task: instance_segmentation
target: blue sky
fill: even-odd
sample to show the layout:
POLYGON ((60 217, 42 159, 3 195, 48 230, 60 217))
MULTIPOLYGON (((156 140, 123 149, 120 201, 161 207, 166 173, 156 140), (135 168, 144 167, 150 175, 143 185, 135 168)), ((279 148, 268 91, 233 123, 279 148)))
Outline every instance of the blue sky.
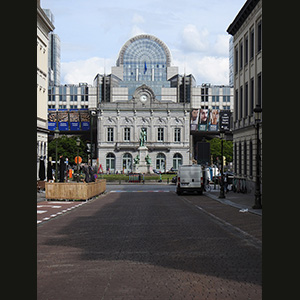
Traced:
POLYGON ((54 15, 54 22, 55 28, 54 33, 58 34, 61 40, 61 84, 70 83, 77 84, 81 82, 92 83, 93 79, 97 73, 103 73, 110 74, 112 66, 115 66, 119 52, 126 41, 135 35, 144 33, 153 35, 162 40, 168 47, 172 56, 171 66, 179 66, 179 73, 194 74, 198 85, 203 83, 222 84, 228 84, 229 78, 229 35, 226 30, 244 4, 246 0, 190 0, 186 1, 178 0, 76 0, 41 0, 41 7, 50 9, 54 15))

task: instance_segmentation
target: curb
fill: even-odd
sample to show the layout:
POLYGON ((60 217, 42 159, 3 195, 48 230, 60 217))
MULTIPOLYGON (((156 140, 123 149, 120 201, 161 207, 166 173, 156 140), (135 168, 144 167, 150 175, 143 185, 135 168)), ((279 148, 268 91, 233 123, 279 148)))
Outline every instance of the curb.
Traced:
POLYGON ((212 199, 217 201, 223 204, 232 206, 236 208, 243 209, 247 208, 248 210, 248 212, 261 216, 262 216, 262 209, 253 209, 248 207, 248 206, 240 204, 238 204, 229 200, 225 198, 226 199, 221 199, 216 196, 206 192, 205 195, 211 198, 212 199))

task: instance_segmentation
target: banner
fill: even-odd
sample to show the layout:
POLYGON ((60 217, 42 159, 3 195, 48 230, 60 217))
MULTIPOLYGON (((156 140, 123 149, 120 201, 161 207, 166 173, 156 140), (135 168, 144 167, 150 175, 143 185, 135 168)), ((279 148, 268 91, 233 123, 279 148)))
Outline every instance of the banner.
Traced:
POLYGON ((69 129, 68 115, 68 111, 58 111, 57 115, 58 125, 58 129, 61 131, 68 131, 69 129))
POLYGON ((220 120, 219 125, 221 130, 222 129, 226 131, 228 131, 230 130, 230 126, 231 112, 230 110, 224 110, 220 111, 220 120))
POLYGON ((199 127, 199 131, 207 131, 209 119, 209 110, 207 109, 200 109, 199 127))
POLYGON ((190 126, 190 130, 193 131, 198 130, 199 114, 199 109, 192 109, 190 115, 190 121, 191 119, 190 126))
POLYGON ((217 109, 212 109, 210 112, 209 125, 209 129, 207 130, 212 131, 218 131, 219 119, 219 110, 217 109))
POLYGON ((81 111, 80 114, 81 126, 81 130, 89 130, 90 128, 90 116, 88 111, 81 111))
POLYGON ((54 131, 56 129, 57 119, 57 112, 55 111, 49 111, 48 114, 48 129, 54 131))
POLYGON ((76 131, 80 130, 80 125, 79 114, 78 110, 74 111, 69 111, 69 115, 70 129, 72 131, 76 131))
POLYGON ((221 121, 223 126, 225 130, 230 130, 230 118, 231 114, 230 110, 209 109, 205 109, 201 108, 202 109, 192 109, 190 113, 190 130, 193 131, 203 131, 217 132, 221 129, 220 124, 221 121))

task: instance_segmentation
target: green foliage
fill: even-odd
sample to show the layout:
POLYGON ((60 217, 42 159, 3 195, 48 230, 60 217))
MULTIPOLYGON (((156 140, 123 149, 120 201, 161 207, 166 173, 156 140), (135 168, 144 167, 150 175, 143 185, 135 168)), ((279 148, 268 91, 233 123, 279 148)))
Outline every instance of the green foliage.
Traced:
MULTIPOLYGON (((210 144, 210 148, 211 154, 213 157, 213 162, 215 163, 217 162, 217 158, 218 156, 220 161, 221 159, 221 139, 219 138, 214 138, 207 142, 211 143, 210 144)), ((224 139, 223 144, 223 154, 226 158, 226 162, 232 162, 233 158, 233 142, 231 141, 225 141, 224 139)))
MULTIPOLYGON (((60 155, 62 155, 69 160, 69 164, 75 164, 74 160, 77 155, 77 148, 76 141, 77 137, 75 136, 71 137, 63 136, 53 140, 49 143, 48 148, 48 156, 52 156, 52 160, 55 160, 56 150, 56 140, 57 142, 57 150, 58 160, 60 155)), ((86 142, 80 139, 79 154, 82 158, 83 162, 87 162, 87 149, 86 142)))

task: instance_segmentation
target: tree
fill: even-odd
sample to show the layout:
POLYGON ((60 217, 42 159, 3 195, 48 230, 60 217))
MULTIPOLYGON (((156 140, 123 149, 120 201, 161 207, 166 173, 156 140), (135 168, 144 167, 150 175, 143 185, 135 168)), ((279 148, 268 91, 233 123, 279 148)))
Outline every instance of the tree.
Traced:
MULTIPOLYGON (((76 141, 77 137, 75 136, 71 137, 63 136, 62 136, 57 139, 57 150, 58 158, 61 154, 62 155, 69 160, 69 164, 75 164, 75 158, 77 155, 77 148, 76 141)), ((83 158, 83 162, 87 162, 87 149, 86 142, 85 142, 81 139, 80 138, 79 155, 83 158)), ((48 148, 48 156, 51 156, 55 161, 56 149, 56 139, 54 139, 49 143, 48 148)))
MULTIPOLYGON (((221 158, 221 139, 219 138, 214 138, 207 142, 211 143, 210 144, 210 148, 211 154, 213 157, 213 162, 215 163, 217 162, 217 158, 218 156, 220 160, 221 158)), ((233 158, 233 142, 224 140, 223 143, 223 154, 226 158, 226 162, 232 162, 233 158)))

